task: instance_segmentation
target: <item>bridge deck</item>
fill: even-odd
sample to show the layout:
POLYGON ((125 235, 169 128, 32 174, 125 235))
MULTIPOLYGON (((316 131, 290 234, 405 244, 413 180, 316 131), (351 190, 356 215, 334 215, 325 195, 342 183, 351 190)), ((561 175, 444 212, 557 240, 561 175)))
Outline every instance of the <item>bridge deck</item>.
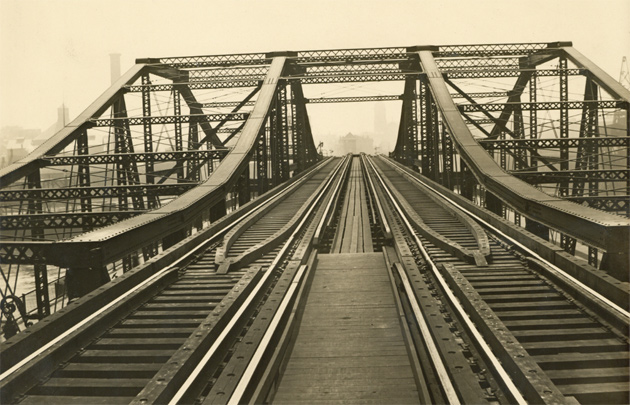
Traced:
POLYGON ((373 252, 372 240, 367 202, 365 191, 365 182, 363 181, 361 163, 359 157, 354 157, 350 171, 344 199, 341 209, 339 225, 331 248, 331 253, 350 253, 373 252))
POLYGON ((320 255, 294 347, 274 399, 274 403, 398 403, 418 403, 418 393, 403 336, 384 258, 382 253, 365 253, 361 254, 326 254, 320 255))

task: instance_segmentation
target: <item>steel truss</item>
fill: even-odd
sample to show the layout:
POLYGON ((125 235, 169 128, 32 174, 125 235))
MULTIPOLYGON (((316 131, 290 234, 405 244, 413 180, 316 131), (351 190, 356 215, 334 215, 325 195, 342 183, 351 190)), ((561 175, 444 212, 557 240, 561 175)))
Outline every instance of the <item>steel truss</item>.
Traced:
MULTIPOLYGON (((627 126, 610 135, 600 122, 603 114, 627 114, 619 121, 627 123, 629 94, 567 43, 537 43, 352 49, 137 59, 137 64, 72 122, 27 157, 0 171, 0 221, 3 231, 0 262, 36 265, 38 316, 45 317, 49 301, 45 265, 61 266, 74 278, 122 267, 127 270, 227 212, 226 200, 237 206, 304 170, 321 158, 317 153, 307 110, 308 103, 401 101, 401 121, 393 157, 438 182, 519 222, 522 217, 563 234, 563 246, 572 253, 577 242, 587 244, 593 265, 605 250, 609 269, 627 266, 628 220, 602 211, 628 213, 623 198, 630 194, 627 126), (305 90, 309 84, 357 83, 403 81, 403 94, 306 98, 305 90), (556 186, 553 195, 544 194, 531 185, 556 186), (576 98, 576 82, 583 81, 584 96, 576 98), (547 88, 542 83, 553 83, 552 96, 547 88)), ((84 290, 71 292, 80 295, 99 284, 95 283, 84 290)))

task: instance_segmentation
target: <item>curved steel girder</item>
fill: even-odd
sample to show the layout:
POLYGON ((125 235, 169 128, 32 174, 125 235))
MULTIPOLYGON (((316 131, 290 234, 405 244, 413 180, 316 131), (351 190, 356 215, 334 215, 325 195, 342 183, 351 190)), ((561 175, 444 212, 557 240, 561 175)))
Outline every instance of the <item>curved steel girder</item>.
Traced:
POLYGON ((265 79, 254 107, 246 122, 237 143, 208 180, 166 205, 124 221, 77 236, 70 240, 54 243, 56 249, 50 249, 49 262, 63 267, 80 266, 86 264, 77 261, 81 258, 89 257, 92 264, 103 264, 119 258, 177 230, 208 207, 215 204, 224 198, 225 194, 238 179, 240 174, 248 164, 250 156, 256 146, 256 140, 270 111, 278 83, 286 63, 287 56, 275 56, 265 79))
POLYGON ((593 246, 612 252, 622 252, 627 249, 630 226, 630 219, 621 217, 583 206, 546 194, 523 181, 505 172, 473 137, 470 131, 450 95, 443 77, 434 60, 431 49, 418 51, 422 66, 429 80, 429 85, 458 151, 481 185, 521 213, 526 216, 593 246))
POLYGON ((580 68, 585 69, 589 71, 593 80, 613 97, 617 98, 619 100, 623 100, 628 103, 630 103, 630 90, 626 89, 617 81, 579 52, 571 46, 563 46, 559 48, 562 49, 567 57, 569 59, 580 68))
POLYGON ((63 128, 24 158, 8 166, 0 171, 0 184, 5 187, 31 173, 35 170, 41 167, 42 162, 41 158, 47 155, 52 155, 61 151, 78 137, 82 130, 86 129, 92 125, 89 121, 99 117, 109 108, 113 101, 117 98, 124 92, 123 87, 136 81, 143 73, 145 69, 146 64, 136 64, 115 82, 95 101, 89 106, 75 119, 63 128))

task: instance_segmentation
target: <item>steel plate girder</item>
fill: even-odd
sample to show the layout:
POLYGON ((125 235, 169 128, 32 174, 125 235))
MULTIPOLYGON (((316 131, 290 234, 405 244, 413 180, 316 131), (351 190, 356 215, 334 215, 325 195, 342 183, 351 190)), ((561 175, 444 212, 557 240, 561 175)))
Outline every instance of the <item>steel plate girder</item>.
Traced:
POLYGON ((91 257, 94 263, 104 264, 117 259, 130 252, 135 251, 171 233, 199 215, 206 208, 215 204, 221 200, 239 178, 240 174, 248 164, 249 158, 254 149, 257 137, 271 109, 272 101, 287 59, 286 55, 274 57, 253 109, 248 118, 235 146, 209 178, 198 186, 182 195, 168 204, 130 219, 80 235, 72 239, 55 243, 55 249, 50 249, 51 257, 47 258, 50 262, 63 267, 82 266, 80 257, 91 257))
POLYGON ((588 244, 605 250, 617 252, 621 249, 627 249, 630 226, 630 219, 624 218, 572 203, 546 194, 523 181, 503 171, 494 160, 473 137, 451 97, 443 77, 434 60, 431 50, 419 50, 420 61, 429 81, 429 85, 456 147, 462 158, 482 186, 519 212, 528 217, 583 241, 588 244))
POLYGON ((0 184, 5 187, 39 168, 40 163, 39 158, 45 155, 57 154, 74 141, 80 136, 82 131, 91 125, 88 121, 99 116, 108 109, 113 101, 119 98, 123 91, 124 86, 135 81, 141 76, 146 65, 144 64, 136 64, 127 72, 123 75, 107 90, 89 106, 75 119, 63 128, 24 158, 0 170, 0 184))

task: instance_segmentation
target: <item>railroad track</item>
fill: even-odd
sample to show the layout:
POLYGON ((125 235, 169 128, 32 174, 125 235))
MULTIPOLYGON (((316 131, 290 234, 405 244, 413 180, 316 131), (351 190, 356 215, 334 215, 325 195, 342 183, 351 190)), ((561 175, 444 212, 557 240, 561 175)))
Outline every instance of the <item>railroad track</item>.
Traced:
MULTIPOLYGON (((3 354, 1 382, 2 403, 174 403, 227 404, 273 402, 291 357, 318 264, 318 251, 326 252, 328 269, 334 269, 336 252, 351 262, 354 251, 384 263, 392 291, 401 332, 394 333, 409 357, 407 382, 415 380, 414 393, 403 398, 422 403, 628 403, 628 339, 627 284, 618 284, 598 274, 588 274, 596 291, 546 261, 544 251, 553 247, 535 242, 519 243, 509 235, 521 232, 488 213, 461 202, 458 197, 385 158, 349 157, 323 162, 316 169, 218 221, 210 231, 178 243, 162 257, 69 307, 81 321, 25 358, 3 354), (129 284, 122 292, 116 287, 129 284)), ((28 334, 7 342, 13 349, 27 347, 28 334)), ((66 313, 52 316, 49 321, 65 330, 66 313)), ((32 341, 45 326, 35 325, 32 341)))
POLYGON ((181 391, 181 381, 186 380, 200 362, 201 354, 213 349, 212 365, 204 369, 204 375, 211 375, 223 366, 223 360, 238 342, 271 288, 285 268, 296 240, 287 245, 288 234, 306 217, 341 170, 340 159, 322 163, 312 172, 257 206, 244 216, 233 216, 222 221, 222 229, 203 241, 175 265, 163 270, 138 287, 107 313, 98 314, 99 325, 111 324, 106 330, 92 329, 87 337, 65 336, 15 364, 2 363, 2 403, 139 403, 168 401, 173 394, 181 391), (78 341, 82 342, 81 347, 71 347, 78 341), (48 368, 46 375, 42 375, 42 368, 48 368), (42 363, 56 363, 42 367, 42 363))
MULTIPOLYGON (((576 401, 580 403, 627 403, 629 394, 628 365, 628 311, 624 308, 578 282, 557 272, 553 265, 546 263, 538 257, 527 257, 527 252, 515 253, 514 242, 504 235, 486 230, 487 242, 479 239, 479 230, 467 222, 481 226, 473 214, 460 207, 452 207, 444 200, 438 200, 428 185, 398 166, 384 159, 369 159, 390 206, 407 234, 407 241, 416 254, 423 278, 449 309, 447 314, 458 321, 501 389, 510 402, 533 402, 558 403, 576 401), (467 250, 486 251, 484 264, 478 256, 465 254, 467 250), (554 281, 556 276, 571 287, 564 288, 554 281), (420 221, 433 232, 428 232, 417 225, 420 221)), ((455 375, 457 370, 449 370, 449 375, 455 375)))

